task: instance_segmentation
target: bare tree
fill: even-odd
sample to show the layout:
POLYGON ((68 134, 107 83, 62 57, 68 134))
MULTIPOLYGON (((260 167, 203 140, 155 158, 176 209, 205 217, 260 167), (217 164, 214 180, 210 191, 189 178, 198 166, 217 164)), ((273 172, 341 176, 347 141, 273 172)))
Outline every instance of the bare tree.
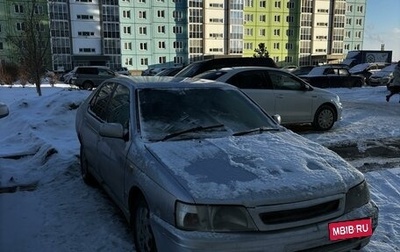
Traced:
POLYGON ((258 46, 259 47, 254 50, 254 52, 255 52, 253 56, 256 58, 269 58, 269 53, 265 45, 265 43, 259 43, 258 46))
POLYGON ((49 58, 50 54, 50 38, 48 25, 47 8, 47 1, 34 0, 19 2, 18 1, 21 15, 17 18, 20 20, 18 29, 10 31, 7 35, 7 40, 13 48, 13 53, 15 53, 15 63, 19 64, 25 76, 27 76, 29 81, 35 84, 38 95, 41 96, 41 80, 45 72, 46 65, 50 62, 49 58))

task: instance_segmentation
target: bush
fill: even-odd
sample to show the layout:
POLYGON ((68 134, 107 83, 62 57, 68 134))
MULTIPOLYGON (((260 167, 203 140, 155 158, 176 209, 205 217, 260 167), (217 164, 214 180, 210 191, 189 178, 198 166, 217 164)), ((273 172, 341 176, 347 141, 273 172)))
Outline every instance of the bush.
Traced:
POLYGON ((18 78, 18 67, 16 64, 8 62, 1 64, 0 65, 0 82, 1 84, 5 84, 12 85, 18 78))

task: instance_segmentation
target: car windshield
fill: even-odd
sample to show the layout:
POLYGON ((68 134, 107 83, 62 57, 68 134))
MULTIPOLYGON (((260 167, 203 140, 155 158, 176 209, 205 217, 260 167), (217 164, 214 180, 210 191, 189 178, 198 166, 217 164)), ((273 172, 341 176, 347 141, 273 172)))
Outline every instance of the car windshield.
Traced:
POLYGON ((248 130, 261 127, 266 128, 277 129, 281 128, 272 119, 264 114, 258 107, 253 104, 240 92, 235 90, 219 88, 155 89, 146 88, 138 91, 138 98, 140 118, 140 127, 142 136, 145 140, 152 141, 175 140, 191 138, 210 138, 221 137, 248 130))
POLYGON ((349 68, 349 72, 353 73, 358 72, 364 71, 366 69, 371 65, 368 63, 362 63, 364 64, 360 64, 356 65, 350 69, 349 68))

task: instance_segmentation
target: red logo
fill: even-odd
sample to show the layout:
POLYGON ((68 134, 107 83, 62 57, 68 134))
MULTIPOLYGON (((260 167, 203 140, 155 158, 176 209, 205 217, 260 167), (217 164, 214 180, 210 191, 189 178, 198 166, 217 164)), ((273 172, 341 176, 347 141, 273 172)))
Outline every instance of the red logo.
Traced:
POLYGON ((329 236, 330 240, 350 239, 351 238, 365 237, 373 235, 372 234, 372 220, 370 219, 360 219, 362 220, 358 220, 342 222, 330 223, 329 226, 329 236))

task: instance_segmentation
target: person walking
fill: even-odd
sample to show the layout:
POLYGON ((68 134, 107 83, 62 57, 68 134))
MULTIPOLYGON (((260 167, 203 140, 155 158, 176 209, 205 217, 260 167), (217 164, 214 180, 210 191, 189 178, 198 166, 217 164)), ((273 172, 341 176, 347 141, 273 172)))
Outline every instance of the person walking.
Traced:
MULTIPOLYGON (((395 67, 393 74, 393 81, 390 83, 389 84, 388 88, 390 92, 390 94, 386 96, 386 101, 389 102, 390 98, 395 94, 400 94, 400 59, 395 67)), ((400 104, 400 101, 399 102, 400 104)))

